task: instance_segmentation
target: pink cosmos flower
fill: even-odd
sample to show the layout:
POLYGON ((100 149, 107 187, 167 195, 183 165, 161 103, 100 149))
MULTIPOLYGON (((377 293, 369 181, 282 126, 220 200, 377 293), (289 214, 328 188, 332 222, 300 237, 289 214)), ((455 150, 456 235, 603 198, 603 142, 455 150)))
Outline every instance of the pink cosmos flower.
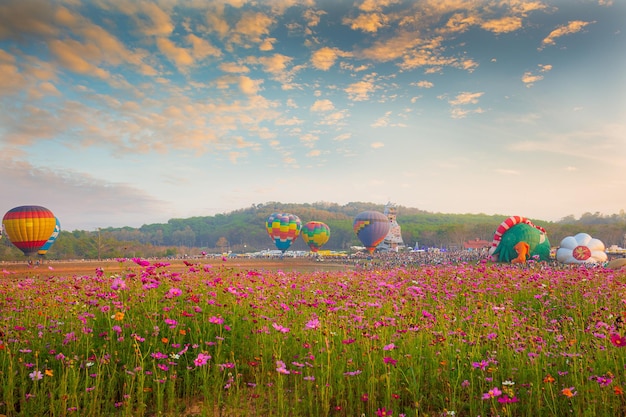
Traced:
POLYGON ((394 359, 390 357, 384 357, 383 360, 385 364, 390 364, 394 366, 397 364, 397 360, 394 359))
POLYGON ((122 290, 126 290, 127 288, 127 286, 125 280, 118 278, 114 278, 111 287, 111 289, 115 291, 122 290))
POLYGON ((194 358, 194 364, 197 368, 198 367, 205 365, 211 358, 211 356, 207 354, 201 353, 200 352, 195 360, 194 358))
POLYGON ((393 412, 390 408, 389 410, 383 407, 384 408, 379 408, 376 412, 376 416, 379 417, 391 417, 393 414, 393 412))
POLYGON ((483 394, 482 399, 485 400, 486 400, 498 397, 503 394, 502 392, 499 388, 495 387, 494 388, 483 394))
POLYGON ((504 404, 511 403, 515 403, 519 401, 519 400, 516 396, 510 397, 506 394, 500 397, 499 397, 497 401, 500 403, 504 404))
POLYGON ((43 373, 38 370, 36 370, 28 374, 32 381, 41 380, 43 377, 43 373))
POLYGON ((284 362, 279 360, 276 361, 276 367, 277 365, 276 371, 282 374, 290 374, 290 371, 286 369, 286 366, 284 362))
POLYGON ((279 323, 274 323, 272 324, 273 328, 282 333, 288 333, 290 332, 290 328, 284 327, 283 326, 278 324, 279 323))
POLYGON ((318 318, 316 317, 312 317, 305 325, 305 329, 310 330, 318 329, 320 326, 320 322, 318 318))

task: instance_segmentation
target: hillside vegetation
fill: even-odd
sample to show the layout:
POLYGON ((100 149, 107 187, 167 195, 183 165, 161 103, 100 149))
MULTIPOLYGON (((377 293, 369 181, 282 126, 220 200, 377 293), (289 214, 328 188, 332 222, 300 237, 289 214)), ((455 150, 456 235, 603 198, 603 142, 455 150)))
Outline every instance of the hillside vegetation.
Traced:
MULTIPOLYGON (((252 252, 275 248, 265 229, 265 220, 272 212, 288 212, 298 215, 303 223, 314 220, 324 222, 331 228, 331 238, 323 249, 338 250, 348 250, 352 246, 360 244, 352 229, 352 222, 355 215, 366 210, 384 211, 384 205, 362 202, 354 202, 343 205, 325 202, 299 204, 268 202, 228 213, 182 219, 172 219, 165 223, 150 224, 139 227, 105 228, 98 231, 63 231, 47 255, 47 259, 89 259, 127 257, 156 257, 195 255, 203 251, 210 253, 232 252, 237 253, 252 252)), ((409 246, 431 247, 462 248, 463 242, 477 238, 491 241, 495 228, 509 215, 461 214, 433 213, 413 208, 397 206, 397 219, 402 229, 403 241, 409 246)), ((626 215, 623 211, 618 214, 608 215, 585 213, 579 219, 569 216, 557 222, 550 222, 539 219, 530 219, 536 224, 546 229, 551 243, 554 247, 566 236, 584 232, 600 239, 608 246, 613 244, 623 246, 626 233, 626 215)), ((0 243, 0 260, 17 260, 24 259, 23 255, 4 238, 0 243)), ((292 245, 292 250, 309 250, 301 238, 292 245)))

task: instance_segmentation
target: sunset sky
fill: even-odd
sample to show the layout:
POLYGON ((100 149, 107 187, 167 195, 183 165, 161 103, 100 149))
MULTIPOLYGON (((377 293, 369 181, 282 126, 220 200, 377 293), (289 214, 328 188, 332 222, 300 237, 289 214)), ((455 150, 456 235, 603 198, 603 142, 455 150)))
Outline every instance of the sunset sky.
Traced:
POLYGON ((43 205, 54 212, 65 231, 161 223, 173 218, 213 215, 272 201, 288 203, 353 202, 394 203, 434 212, 516 215, 552 221, 589 212, 613 215, 626 207, 626 1, 618 0, 357 0, 202 1, 198 0, 2 0, 0 4, 0 213, 21 205, 43 205))

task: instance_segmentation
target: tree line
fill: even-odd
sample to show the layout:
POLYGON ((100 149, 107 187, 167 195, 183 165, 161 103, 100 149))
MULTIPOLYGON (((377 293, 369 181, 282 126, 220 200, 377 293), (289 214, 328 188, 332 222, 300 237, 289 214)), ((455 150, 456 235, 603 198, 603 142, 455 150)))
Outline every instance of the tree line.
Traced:
MULTIPOLYGON (((331 237, 324 249, 349 251, 350 247, 362 245, 351 228, 353 219, 358 213, 368 210, 384 211, 384 205, 361 202, 353 202, 343 205, 325 202, 298 204, 267 202, 228 213, 179 219, 171 219, 166 223, 149 224, 140 227, 104 228, 97 231, 62 231, 56 242, 46 255, 46 259, 100 259, 142 257, 167 257, 194 256, 202 252, 213 253, 233 252, 238 253, 254 252, 275 248, 265 229, 265 221, 270 214, 276 212, 286 212, 296 214, 304 224, 309 221, 322 221, 330 227, 331 237)), ((409 207, 397 206, 397 221, 401 227, 403 240, 407 246, 434 247, 453 249, 461 249, 465 241, 477 239, 491 241, 494 231, 507 215, 433 213, 409 207)), ((577 220, 572 214, 555 223, 531 218, 535 224, 546 228, 552 246, 557 246, 564 237, 584 231, 601 240, 607 245, 626 246, 626 215, 623 210, 619 214, 605 215, 598 213, 585 213, 577 220)), ((11 245, 6 237, 0 241, 0 260, 10 261, 24 259, 20 251, 11 245)), ((309 250, 300 237, 292 246, 293 250, 309 250)))

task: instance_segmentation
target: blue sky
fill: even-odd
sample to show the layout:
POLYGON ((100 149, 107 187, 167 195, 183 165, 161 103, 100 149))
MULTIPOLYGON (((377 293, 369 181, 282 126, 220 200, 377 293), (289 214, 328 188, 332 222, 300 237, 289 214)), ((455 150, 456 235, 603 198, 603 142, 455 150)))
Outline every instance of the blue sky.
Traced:
POLYGON ((31 203, 52 209, 65 230, 149 224, 176 218, 213 215, 272 201, 300 203, 365 201, 384 204, 388 201, 433 212, 517 215, 552 221, 586 212, 612 214, 626 208, 626 103, 625 2, 620 0, 476 0, 354 1, 278 0, 274 1, 5 0, 0 3, 0 212, 31 203))

